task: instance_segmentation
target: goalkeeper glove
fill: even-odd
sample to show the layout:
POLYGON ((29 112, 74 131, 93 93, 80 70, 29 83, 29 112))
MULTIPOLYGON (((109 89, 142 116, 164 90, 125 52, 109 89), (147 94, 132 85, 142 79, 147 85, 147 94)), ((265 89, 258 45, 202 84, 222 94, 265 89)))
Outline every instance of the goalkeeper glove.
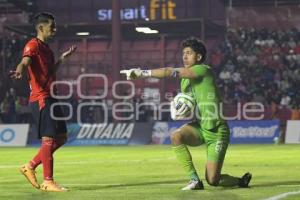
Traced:
POLYGON ((151 77, 151 70, 142 70, 139 68, 131 68, 133 69, 125 70, 121 70, 120 72, 121 74, 125 74, 127 78, 127 80, 132 80, 137 79, 141 77, 151 77))
POLYGON ((176 121, 177 120, 187 120, 191 119, 191 111, 189 107, 185 103, 181 102, 180 102, 176 104, 173 100, 170 105, 170 111, 172 120, 176 121))

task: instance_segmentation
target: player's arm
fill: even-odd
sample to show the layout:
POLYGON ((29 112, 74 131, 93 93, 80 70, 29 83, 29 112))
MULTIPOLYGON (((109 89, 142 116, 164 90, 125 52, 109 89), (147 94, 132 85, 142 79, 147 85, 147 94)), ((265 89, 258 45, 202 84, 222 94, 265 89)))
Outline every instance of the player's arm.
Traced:
POLYGON ((198 73, 197 75, 191 68, 176 68, 169 67, 165 68, 155 69, 151 70, 151 77, 158 78, 163 78, 170 77, 177 78, 175 77, 184 78, 193 79, 198 77, 198 73))
POLYGON ((16 70, 11 70, 10 73, 10 77, 14 79, 21 79, 22 77, 22 75, 25 69, 29 68, 28 67, 31 63, 32 62, 30 57, 26 56, 24 56, 19 64, 17 65, 16 70))
POLYGON ((150 70, 143 70, 134 68, 134 69, 125 70, 121 70, 120 72, 121 74, 125 74, 127 76, 127 80, 131 80, 139 78, 144 78, 148 77, 161 78, 171 77, 176 78, 176 77, 183 78, 194 79, 196 78, 205 76, 207 69, 204 67, 199 68, 198 66, 193 67, 189 68, 175 68, 169 67, 156 69, 150 70), (197 70, 195 67, 198 67, 198 68, 197 70))
POLYGON ((71 55, 76 51, 77 47, 74 45, 72 45, 68 50, 61 54, 61 55, 58 59, 55 64, 54 68, 55 72, 63 62, 71 55))

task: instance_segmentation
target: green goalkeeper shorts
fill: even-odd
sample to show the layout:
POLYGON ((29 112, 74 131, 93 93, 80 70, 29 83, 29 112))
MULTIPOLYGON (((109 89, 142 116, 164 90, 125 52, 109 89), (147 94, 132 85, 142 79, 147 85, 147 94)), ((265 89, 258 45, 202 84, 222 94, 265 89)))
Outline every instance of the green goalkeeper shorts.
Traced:
POLYGON ((202 129, 198 122, 192 122, 188 124, 198 130, 196 131, 199 135, 201 141, 202 139, 201 143, 205 143, 207 147, 207 160, 211 161, 218 162, 218 163, 223 162, 226 152, 230 139, 230 130, 226 122, 221 122, 216 128, 211 130, 202 129))

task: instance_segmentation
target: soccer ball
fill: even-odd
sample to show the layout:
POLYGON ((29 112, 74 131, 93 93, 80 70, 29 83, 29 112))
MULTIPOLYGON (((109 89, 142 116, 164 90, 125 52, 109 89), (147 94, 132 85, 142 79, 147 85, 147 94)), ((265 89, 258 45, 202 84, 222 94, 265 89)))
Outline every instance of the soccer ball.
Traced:
POLYGON ((181 109, 182 105, 184 105, 188 106, 189 110, 188 108, 189 112, 186 114, 190 114, 192 111, 193 113, 196 105, 196 102, 193 96, 191 95, 193 94, 187 93, 180 93, 176 95, 173 101, 174 101, 175 107, 176 110, 180 110, 180 107, 181 109))

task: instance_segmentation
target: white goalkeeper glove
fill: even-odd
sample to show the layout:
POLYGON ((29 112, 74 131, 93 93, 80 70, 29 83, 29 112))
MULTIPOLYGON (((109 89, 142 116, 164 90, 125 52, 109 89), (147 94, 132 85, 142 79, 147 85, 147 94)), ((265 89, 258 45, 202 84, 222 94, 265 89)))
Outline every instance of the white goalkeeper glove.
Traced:
POLYGON ((186 104, 182 102, 177 103, 177 104, 173 101, 172 100, 170 104, 170 108, 171 118, 174 120, 187 120, 191 119, 191 111, 187 104, 186 104))
POLYGON ((128 80, 132 80, 137 79, 141 77, 151 77, 151 70, 142 70, 139 68, 131 68, 133 69, 125 70, 121 70, 120 72, 121 74, 125 74, 127 79, 128 80))

